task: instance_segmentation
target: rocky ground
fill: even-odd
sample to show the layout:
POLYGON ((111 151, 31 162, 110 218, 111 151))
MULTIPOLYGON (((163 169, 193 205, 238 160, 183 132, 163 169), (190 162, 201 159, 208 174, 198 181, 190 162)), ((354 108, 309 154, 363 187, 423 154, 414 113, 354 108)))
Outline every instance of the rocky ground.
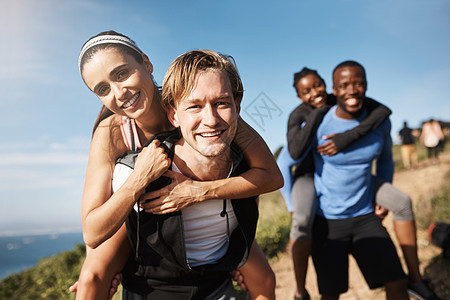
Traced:
MULTIPOLYGON (((405 170, 395 173, 393 185, 411 197, 415 208, 416 217, 429 206, 429 198, 434 192, 438 191, 445 181, 445 175, 450 173, 450 153, 441 153, 440 164, 432 164, 427 161, 422 162, 418 168, 409 170, 405 170)), ((450 299, 450 276, 449 271, 443 268, 440 264, 436 263, 433 259, 441 253, 440 249, 429 243, 427 230, 418 230, 419 260, 422 262, 420 266, 422 273, 442 299, 450 299)), ((271 264, 277 278, 276 295, 278 300, 293 299, 295 288, 293 269, 289 253, 283 253, 279 259, 271 264)), ((349 283, 350 287, 348 292, 340 296, 340 299, 356 300, 377 299, 385 299, 385 294, 383 289, 371 290, 368 288, 352 256, 350 262, 349 283)), ((307 280, 307 289, 314 300, 320 299, 316 282, 316 277, 313 265, 310 258, 310 265, 307 280)), ((393 229, 391 213, 382 223, 386 226, 394 241, 398 246, 393 229)))

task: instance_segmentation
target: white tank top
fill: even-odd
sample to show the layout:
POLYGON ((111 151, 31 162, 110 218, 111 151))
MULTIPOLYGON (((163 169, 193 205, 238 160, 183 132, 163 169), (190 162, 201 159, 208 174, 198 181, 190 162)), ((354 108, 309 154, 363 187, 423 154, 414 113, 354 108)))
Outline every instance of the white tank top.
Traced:
MULTIPOLYGON (((221 213, 224 209, 224 199, 219 199, 215 200, 211 199, 206 201, 200 202, 186 208, 182 209, 182 214, 184 227, 185 243, 188 262, 191 267, 207 264, 217 263, 220 258, 223 257, 228 249, 229 241, 229 234, 237 227, 238 223, 230 200, 226 199, 226 209, 227 215, 221 216, 221 213)), ((181 173, 174 163, 171 170, 181 173)))

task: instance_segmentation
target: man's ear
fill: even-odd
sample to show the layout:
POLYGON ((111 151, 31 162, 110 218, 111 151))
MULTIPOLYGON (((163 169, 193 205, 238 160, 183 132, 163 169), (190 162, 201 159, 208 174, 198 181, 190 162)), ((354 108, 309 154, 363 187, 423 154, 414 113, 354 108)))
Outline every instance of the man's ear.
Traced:
POLYGON ((241 106, 240 107, 240 102, 235 102, 235 103, 237 114, 238 116, 240 114, 240 110, 241 106))
POLYGON ((173 126, 177 128, 180 127, 178 119, 177 110, 175 108, 171 107, 170 107, 167 112, 168 117, 170 122, 171 122, 173 126))
POLYGON ((153 73, 153 66, 148 57, 146 54, 142 53, 143 62, 146 69, 150 75, 153 73))
POLYGON ((337 96, 337 92, 333 84, 333 95, 336 96, 337 96))

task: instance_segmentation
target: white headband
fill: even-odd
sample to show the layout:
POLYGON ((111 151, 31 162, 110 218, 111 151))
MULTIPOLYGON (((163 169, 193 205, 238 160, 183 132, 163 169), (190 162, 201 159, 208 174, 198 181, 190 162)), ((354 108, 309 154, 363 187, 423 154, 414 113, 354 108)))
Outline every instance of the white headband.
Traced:
POLYGON ((88 50, 92 47, 101 44, 107 44, 112 43, 121 44, 133 49, 139 53, 142 54, 142 52, 136 45, 132 40, 126 37, 117 35, 101 35, 90 40, 84 45, 81 51, 79 58, 79 68, 81 72, 81 62, 82 58, 86 52, 88 50))

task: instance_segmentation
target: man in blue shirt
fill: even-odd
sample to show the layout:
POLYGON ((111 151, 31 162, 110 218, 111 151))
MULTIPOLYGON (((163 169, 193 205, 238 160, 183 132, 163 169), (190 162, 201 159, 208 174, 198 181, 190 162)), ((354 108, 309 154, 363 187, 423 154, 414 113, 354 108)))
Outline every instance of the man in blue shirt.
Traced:
POLYGON ((319 290, 324 299, 338 299, 340 294, 348 290, 348 254, 353 254, 370 288, 385 286, 388 299, 408 299, 406 288, 407 282, 394 246, 380 219, 374 215, 374 184, 372 174, 373 161, 376 160, 376 175, 390 182, 393 176, 392 144, 390 136, 390 121, 387 120, 377 128, 348 147, 344 151, 332 156, 320 155, 316 148, 326 141, 322 137, 356 127, 367 115, 363 107, 367 85, 365 71, 359 63, 352 61, 347 61, 338 65, 333 72, 333 93, 337 98, 337 104, 327 113, 318 129, 312 145, 314 155, 315 171, 314 179, 319 203, 316 220, 314 224, 312 254, 318 278, 319 290))

